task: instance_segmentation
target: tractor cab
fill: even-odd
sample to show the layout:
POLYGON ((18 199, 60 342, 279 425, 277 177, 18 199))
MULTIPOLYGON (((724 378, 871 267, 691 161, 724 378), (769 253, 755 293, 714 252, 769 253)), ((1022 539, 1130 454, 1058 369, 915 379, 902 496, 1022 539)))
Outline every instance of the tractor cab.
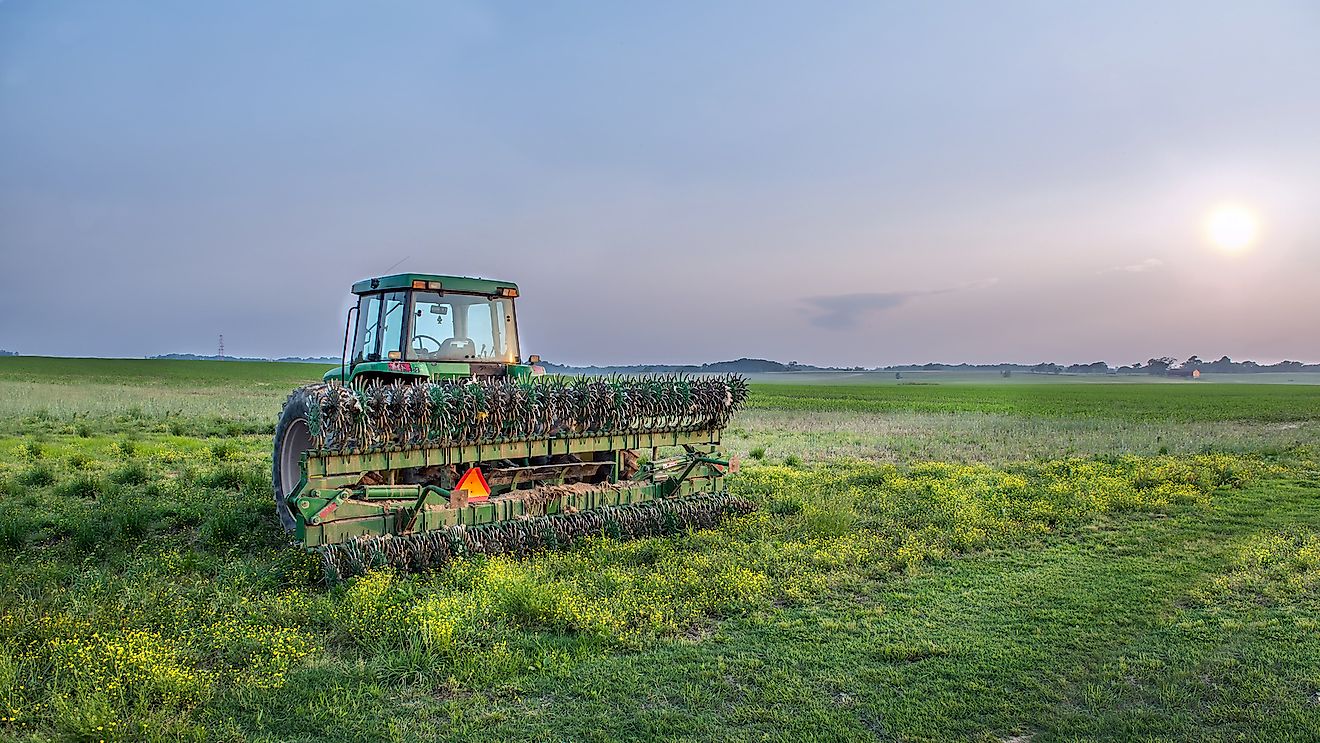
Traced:
POLYGON ((347 383, 422 377, 447 378, 474 376, 531 375, 534 367, 521 363, 514 304, 519 289, 511 282, 475 278, 406 273, 370 279, 355 283, 351 291, 359 298, 347 317, 342 366, 325 374, 325 381, 338 380, 347 383))

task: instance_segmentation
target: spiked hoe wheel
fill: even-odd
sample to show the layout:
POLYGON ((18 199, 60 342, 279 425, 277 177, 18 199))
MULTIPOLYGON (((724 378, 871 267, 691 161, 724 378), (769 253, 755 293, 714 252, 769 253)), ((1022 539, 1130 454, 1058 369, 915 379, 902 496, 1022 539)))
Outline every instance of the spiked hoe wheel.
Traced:
POLYGON ((271 478, 279 521, 307 548, 320 552, 329 578, 339 579, 383 564, 409 570, 429 569, 461 555, 531 552, 566 547, 585 536, 634 537, 710 527, 729 516, 749 512, 753 505, 724 491, 721 479, 738 465, 719 454, 720 434, 749 392, 743 377, 664 375, 560 378, 541 376, 538 366, 518 363, 513 306, 518 290, 507 282, 407 274, 359 282, 353 360, 327 374, 325 382, 296 389, 284 405, 275 433, 271 478), (440 339, 440 351, 419 351, 437 345, 423 338, 440 339), (385 351, 389 361, 375 361, 385 351))

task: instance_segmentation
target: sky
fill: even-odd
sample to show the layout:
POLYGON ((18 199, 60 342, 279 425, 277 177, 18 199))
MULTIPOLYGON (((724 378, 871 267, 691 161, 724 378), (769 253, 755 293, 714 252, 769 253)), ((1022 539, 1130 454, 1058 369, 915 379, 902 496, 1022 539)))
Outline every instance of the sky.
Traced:
POLYGON ((828 3, 134 2, 0 0, 0 347, 31 355, 114 356, 215 352, 219 334, 233 356, 338 356, 353 281, 399 270, 516 280, 522 350, 561 363, 705 362, 747 356, 825 365, 1107 361, 1116 366, 1159 356, 1320 361, 1320 5, 1313 2, 832 2, 828 3), (1247 218, 1250 245, 1228 245, 1212 226, 1228 205, 1247 218))

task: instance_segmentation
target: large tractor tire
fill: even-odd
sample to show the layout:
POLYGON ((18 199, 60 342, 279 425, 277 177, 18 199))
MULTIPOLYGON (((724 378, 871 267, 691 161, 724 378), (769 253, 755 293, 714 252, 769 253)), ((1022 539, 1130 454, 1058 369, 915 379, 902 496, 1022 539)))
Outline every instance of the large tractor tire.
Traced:
POLYGON ((311 448, 311 436, 307 421, 310 412, 317 403, 306 387, 293 390, 284 404, 275 430, 272 463, 273 492, 277 515, 285 531, 293 531, 296 524, 295 518, 286 497, 297 488, 302 479, 301 462, 302 454, 311 448))

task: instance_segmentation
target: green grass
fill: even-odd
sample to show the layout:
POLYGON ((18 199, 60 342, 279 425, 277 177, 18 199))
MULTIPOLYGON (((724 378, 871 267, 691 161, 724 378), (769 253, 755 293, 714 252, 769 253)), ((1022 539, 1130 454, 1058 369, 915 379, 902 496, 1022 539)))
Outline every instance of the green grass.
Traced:
POLYGON ((805 372, 764 372, 747 375, 755 382, 768 384, 843 385, 869 385, 910 386, 933 384, 1023 385, 1090 384, 1109 386, 1119 384, 1149 385, 1156 384, 1204 386, 1208 384, 1290 384, 1313 385, 1320 384, 1320 372, 1205 373, 1196 381, 1142 374, 1109 375, 1105 374, 1037 374, 1018 372, 1006 378, 997 371, 944 370, 940 371, 905 371, 897 378, 894 372, 863 371, 805 372))
POLYGON ((274 414, 295 386, 320 380, 327 367, 316 364, 163 360, 77 359, 33 357, 0 357, 0 419, 7 422, 13 434, 42 434, 109 435, 154 432, 193 436, 228 436, 273 432, 274 414))
POLYGON ((730 739, 843 740, 1304 739, 1320 726, 1320 411, 1311 388, 1296 386, 1102 383, 754 386, 752 408, 734 420, 727 440, 750 460, 731 486, 762 508, 714 531, 626 543, 601 541, 531 560, 473 560, 422 577, 375 573, 332 588, 276 528, 268 494, 269 428, 289 387, 318 377, 322 367, 290 364, 0 359, 0 561, 0 736, 21 740, 510 740, 730 739))
POLYGON ((1320 418, 1320 385, 1268 385, 1048 383, 1042 384, 859 385, 759 385, 748 406, 754 409, 881 413, 906 412, 937 413, 974 413, 1055 418, 1112 419, 1133 422, 1239 421, 1243 420, 1279 422, 1304 421, 1320 418))
POLYGON ((862 413, 842 411, 805 413, 801 411, 757 409, 743 412, 726 432, 724 444, 738 455, 777 462, 791 456, 809 460, 841 457, 900 463, 918 460, 944 460, 962 462, 998 462, 1078 456, 1189 454, 1208 452, 1255 453, 1282 452, 1313 444, 1320 435, 1320 420, 1302 420, 1283 423, 1248 420, 1224 421, 1190 420, 1174 421, 1071 417, 1057 418, 976 413, 862 413))
MULTIPOLYGON (((1034 739, 1215 739, 1302 740, 1320 723, 1314 694, 1320 689, 1320 641, 1315 632, 1319 573, 1312 555, 1303 588, 1267 602, 1257 601, 1258 587, 1244 595, 1218 591, 1219 581, 1242 570, 1257 534, 1320 528, 1314 488, 1281 481, 1244 490, 1222 506, 1156 520, 1121 515, 1022 547, 935 561, 919 573, 899 580, 864 581, 806 603, 725 621, 708 638, 661 643, 635 656, 612 656, 475 699, 445 700, 437 705, 459 718, 462 734, 494 740, 559 738, 607 740, 664 737, 720 739, 725 735, 782 740, 962 739, 994 741, 1025 734, 1034 739), (573 714, 554 715, 555 706, 572 703, 573 714)), ((428 737, 417 725, 408 732, 428 737)))
POLYGON ((183 360, 149 360, 38 357, 0 357, 0 378, 11 381, 37 382, 44 385, 79 386, 90 384, 167 389, 175 388, 198 392, 219 388, 228 389, 262 388, 276 386, 281 390, 319 378, 329 367, 315 364, 272 362, 226 362, 183 360))

